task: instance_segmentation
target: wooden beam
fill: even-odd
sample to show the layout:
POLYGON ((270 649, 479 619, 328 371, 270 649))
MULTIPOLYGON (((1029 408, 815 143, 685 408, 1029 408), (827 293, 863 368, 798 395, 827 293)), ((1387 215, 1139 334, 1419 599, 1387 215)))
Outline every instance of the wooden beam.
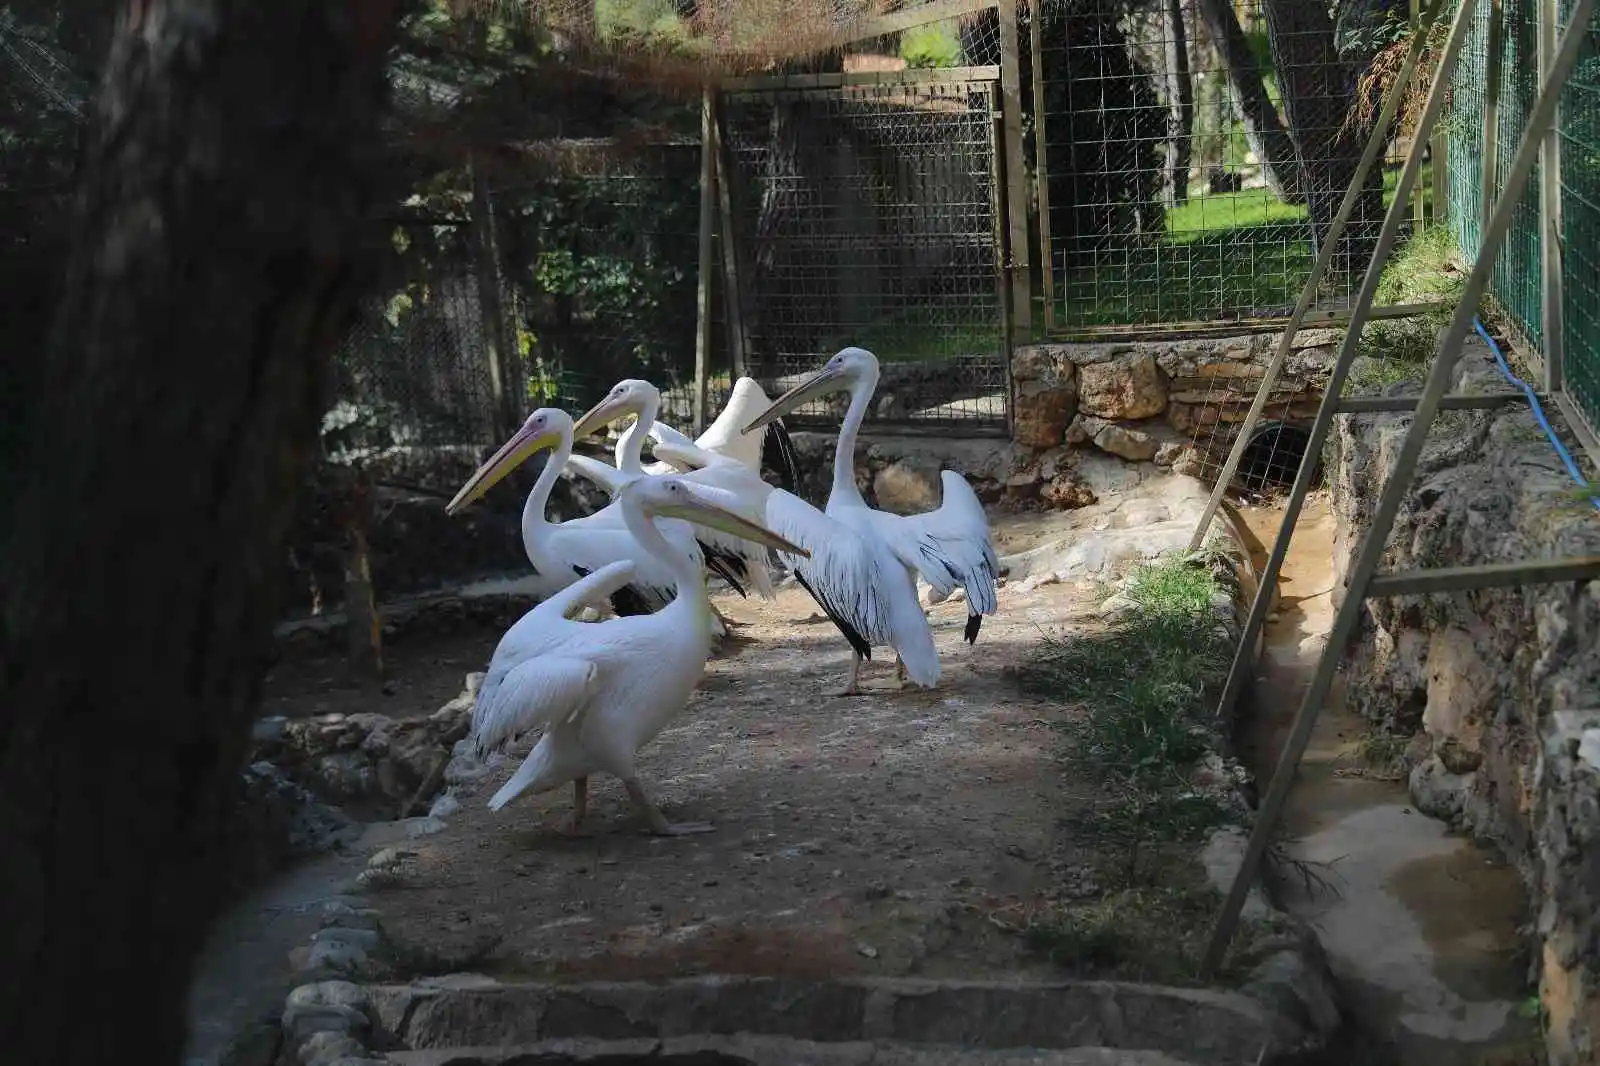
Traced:
POLYGON ((701 183, 699 208, 697 314, 695 361, 695 383, 693 397, 693 428, 696 438, 704 431, 706 420, 709 363, 713 329, 712 287, 713 283, 716 220, 718 207, 716 185, 717 167, 715 106, 716 90, 708 86, 702 93, 701 118, 701 183))
POLYGON ((1011 293, 1012 325, 1026 336, 1032 336, 1031 259, 1028 236, 1028 218, 1023 144, 1017 0, 999 0, 998 9, 1001 49, 1001 96, 1004 124, 1003 150, 1005 155, 1003 172, 1006 176, 1006 209, 1009 238, 1009 278, 1011 293))
MULTIPOLYGON (((1037 218, 1036 223, 1039 242, 1044 326, 1047 333, 1057 328, 1055 301, 1055 281, 1053 273, 1053 244, 1050 220, 1047 115, 1043 69, 1043 18, 1030 16, 1031 85, 1035 146, 1035 166, 1034 177, 1037 218)), ((1042 10, 1043 0, 1034 0, 1033 12, 1042 10)))
POLYGON ((836 47, 901 32, 922 26, 968 15, 996 6, 997 0, 934 0, 930 2, 858 23, 831 39, 831 46, 836 47))
POLYGON ((996 80, 1000 79, 1002 67, 995 65, 971 66, 914 70, 807 73, 755 76, 726 79, 719 83, 724 92, 766 92, 778 90, 825 90, 842 88, 915 86, 996 80))
POLYGON ((725 117, 718 102, 714 100, 712 124, 714 159, 714 181, 718 211, 718 233, 723 268, 726 329, 733 379, 746 374, 747 358, 747 338, 744 331, 743 300, 739 276, 737 231, 732 201, 733 166, 726 140, 725 117))

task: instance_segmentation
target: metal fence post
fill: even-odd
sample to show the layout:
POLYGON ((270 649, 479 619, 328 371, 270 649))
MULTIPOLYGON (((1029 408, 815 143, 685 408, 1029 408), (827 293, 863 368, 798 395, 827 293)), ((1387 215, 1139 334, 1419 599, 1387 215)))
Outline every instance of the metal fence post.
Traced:
MULTIPOLYGON (((1563 336, 1565 311, 1560 132, 1561 114, 1558 101, 1556 115, 1543 141, 1540 152, 1539 218, 1541 257, 1541 321, 1544 391, 1550 395, 1559 392, 1564 386, 1563 336)), ((1538 71, 1541 81, 1549 75, 1554 59, 1559 18, 1559 0, 1539 0, 1536 10, 1538 71)))

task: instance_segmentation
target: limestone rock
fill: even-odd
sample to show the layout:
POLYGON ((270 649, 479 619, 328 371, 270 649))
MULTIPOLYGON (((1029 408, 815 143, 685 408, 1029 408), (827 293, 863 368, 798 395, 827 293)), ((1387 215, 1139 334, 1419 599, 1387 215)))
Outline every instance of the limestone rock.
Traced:
POLYGON ((467 733, 476 692, 482 673, 468 675, 463 692, 431 715, 401 718, 371 713, 348 715, 335 714, 288 721, 274 741, 257 744, 256 757, 277 767, 286 776, 320 798, 357 813, 381 817, 394 817, 414 798, 426 801, 444 785, 443 773, 455 744, 467 733))
POLYGON ((1067 444, 1074 445, 1079 445, 1093 441, 1097 433, 1104 428, 1112 424, 1106 420, 1090 415, 1079 413, 1073 420, 1065 431, 1064 439, 1067 444))
MULTIPOLYGON (((1590 1062, 1600 1041, 1600 882, 1593 856, 1600 852, 1600 776, 1579 755, 1586 731, 1600 726, 1600 583, 1477 590, 1469 594, 1372 600, 1347 667, 1349 705, 1388 732, 1423 735, 1408 748, 1411 793, 1419 810, 1451 821, 1498 846, 1522 873, 1539 933, 1536 945, 1548 1060, 1553 1066, 1590 1062)), ((1600 553, 1600 522, 1560 501, 1570 498, 1571 482, 1523 411, 1441 413, 1422 451, 1414 484, 1404 497, 1383 564, 1385 570, 1474 565, 1523 558, 1567 558, 1600 553)), ((1339 591, 1407 430, 1409 414, 1342 415, 1335 421, 1328 468, 1336 526, 1334 555, 1339 591)), ((1449 391, 1468 394, 1505 388, 1481 340, 1469 337, 1449 391)), ((1416 391, 1415 381, 1395 383, 1385 393, 1416 391)))
POLYGON ((1029 473, 1020 473, 1007 478, 1004 483, 1004 498, 1012 502, 1022 502, 1038 497, 1041 488, 1037 475, 1029 473))
POLYGON ((242 774, 236 828, 230 839, 234 850, 232 876, 239 884, 252 884, 276 872, 292 860, 347 845, 359 834, 359 828, 346 814, 322 801, 270 763, 262 761, 249 765, 242 774))
POLYGON ((1099 500, 1090 487, 1070 472, 1064 472, 1057 475, 1041 487, 1040 498, 1050 507, 1061 510, 1076 509, 1093 505, 1099 500))
POLYGON ((1153 459, 1157 451, 1157 443, 1151 435, 1141 430, 1108 423, 1094 435, 1094 444, 1102 450, 1131 461, 1147 461, 1153 459))
POLYGON ((1062 443, 1064 433, 1077 408, 1078 396, 1071 380, 1063 384, 1048 386, 1038 381, 1016 381, 1014 389, 1013 438, 1017 444, 1034 449, 1052 448, 1062 443))
POLYGON ((1107 363, 1086 365, 1080 368, 1078 380, 1078 405, 1080 410, 1099 417, 1123 420, 1143 419, 1160 414, 1165 410, 1168 401, 1166 376, 1149 352, 1137 352, 1126 358, 1107 363))

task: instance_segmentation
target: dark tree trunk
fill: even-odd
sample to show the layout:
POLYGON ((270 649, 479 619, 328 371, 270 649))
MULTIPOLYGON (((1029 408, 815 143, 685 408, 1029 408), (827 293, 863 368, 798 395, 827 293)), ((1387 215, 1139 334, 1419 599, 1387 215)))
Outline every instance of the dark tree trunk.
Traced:
MULTIPOLYGON (((1296 163, 1295 148, 1269 96, 1252 52, 1230 0, 1197 0, 1197 6, 1213 41, 1223 59, 1232 102, 1251 148, 1261 162, 1263 180, 1283 203, 1297 203, 1303 200, 1296 163)), ((1300 0, 1308 5, 1316 0, 1300 0)))
MULTIPOLYGON (((1302 191, 1307 203, 1313 240, 1319 248, 1356 170, 1371 126, 1347 120, 1355 99, 1358 71, 1338 55, 1333 21, 1325 5, 1304 0, 1264 0, 1275 70, 1279 72, 1284 108, 1297 159, 1302 191)), ((1333 272, 1347 274, 1363 270, 1375 242, 1383 213, 1381 168, 1374 167, 1364 184, 1332 264, 1333 272)))
POLYGON ((196 954, 219 903, 222 856, 278 597, 286 531, 303 466, 315 444, 323 362, 349 320, 367 256, 354 252, 354 221, 367 217, 384 89, 382 70, 401 0, 127 0, 121 10, 94 115, 73 254, 20 456, 8 457, 23 473, 0 543, 0 835, 8 855, 0 889, 0 1025, 11 1061, 98 1066, 138 1058, 176 1064, 185 1044, 185 999, 196 954), (115 987, 115 994, 86 1003, 85 989, 115 987))
POLYGON ((1194 117, 1194 90, 1189 61, 1188 37, 1182 10, 1182 0, 1164 0, 1164 38, 1167 87, 1168 126, 1164 178, 1164 199, 1168 208, 1187 201, 1194 117))

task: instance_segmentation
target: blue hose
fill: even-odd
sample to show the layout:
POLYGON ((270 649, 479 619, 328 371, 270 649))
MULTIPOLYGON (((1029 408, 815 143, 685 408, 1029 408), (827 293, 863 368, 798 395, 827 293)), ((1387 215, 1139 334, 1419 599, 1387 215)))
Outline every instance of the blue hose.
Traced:
MULTIPOLYGON (((1481 320, 1475 316, 1472 322, 1476 331, 1489 347, 1502 374, 1508 382, 1521 390, 1525 395, 1535 418, 1574 481, 1580 488, 1588 490, 1590 485, 1570 453, 1559 438, 1548 419, 1533 388, 1516 376, 1505 358, 1501 349, 1485 328, 1481 320)), ((1600 511, 1600 495, 1591 495, 1588 500, 1600 511)))

